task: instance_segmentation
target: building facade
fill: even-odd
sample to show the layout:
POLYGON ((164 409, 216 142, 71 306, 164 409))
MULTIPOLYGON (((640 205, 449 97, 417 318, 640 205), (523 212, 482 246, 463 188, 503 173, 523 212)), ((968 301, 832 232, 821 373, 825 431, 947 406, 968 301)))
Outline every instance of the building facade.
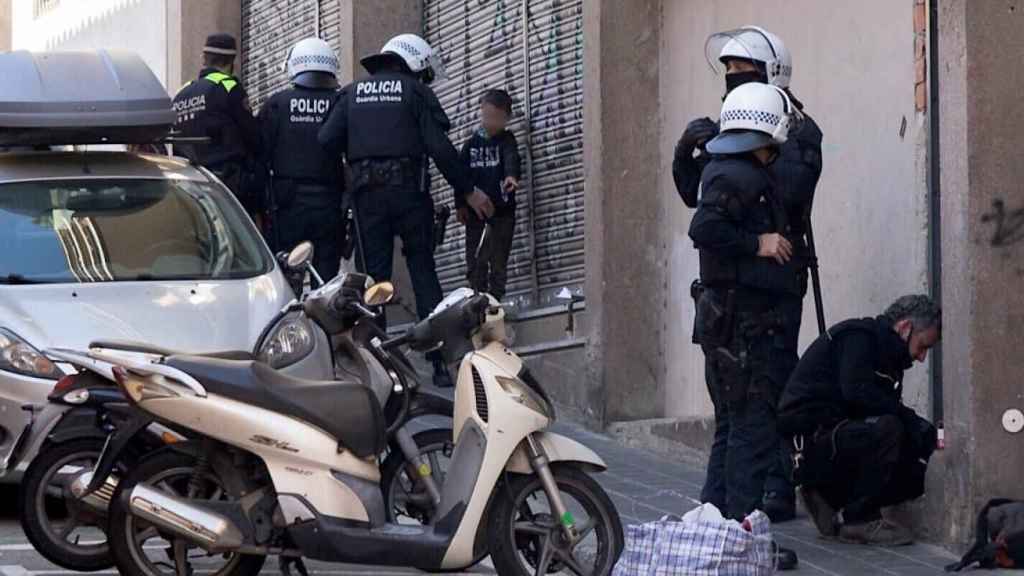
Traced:
MULTIPOLYGON (((14 48, 125 47, 139 51, 172 93, 196 73, 205 34, 226 29, 241 38, 240 72, 256 106, 287 83, 282 66, 293 41, 317 33, 340 51, 343 82, 361 75, 358 60, 400 32, 420 32, 442 52, 451 78, 434 87, 453 121, 452 139, 460 146, 477 124, 477 99, 485 88, 504 87, 515 97, 514 124, 526 166, 510 278, 517 342, 570 416, 597 428, 608 429, 627 441, 699 459, 709 445, 711 409, 703 380, 703 357, 690 340, 694 312, 688 289, 697 272, 697 254, 685 233, 691 216, 674 191, 670 168, 675 141, 691 118, 717 115, 725 85, 706 63, 703 40, 712 32, 757 23, 783 37, 794 57, 793 90, 824 131, 824 169, 813 212, 827 320, 874 315, 902 293, 929 292, 941 299, 945 309, 945 342, 928 364, 910 371, 904 396, 909 405, 944 424, 947 448, 934 457, 927 500, 917 511, 927 519, 934 538, 955 544, 966 540, 976 505, 993 496, 1024 497, 1018 478, 1024 462, 1017 422, 1024 407, 1024 356, 1017 353, 1024 310, 1024 189, 1024 163, 1015 160, 1024 122, 1017 93, 1024 80, 1020 67, 1000 65, 1024 57, 1024 8, 1015 0, 868 0, 852 3, 793 0, 255 0, 12 0, 14 48), (586 299, 570 323, 564 313, 563 288, 586 299)), ((446 290, 462 284, 463 234, 454 224, 436 257, 446 290)), ((816 336, 812 298, 806 300, 802 348, 816 336)), ((451 203, 451 192, 435 173, 432 184, 436 202, 451 203)), ((409 293, 402 265, 396 266, 401 293, 409 293)))

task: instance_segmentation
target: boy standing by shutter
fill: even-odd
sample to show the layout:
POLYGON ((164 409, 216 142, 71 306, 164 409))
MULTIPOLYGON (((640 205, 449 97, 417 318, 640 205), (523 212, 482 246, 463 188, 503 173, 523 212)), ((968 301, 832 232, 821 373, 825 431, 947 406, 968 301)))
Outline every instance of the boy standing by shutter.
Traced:
POLYGON ((506 295, 507 267, 513 241, 515 226, 516 193, 519 187, 520 161, 516 136, 506 128, 512 115, 512 99, 505 90, 490 89, 480 98, 481 127, 464 145, 461 151, 463 162, 470 168, 473 184, 487 194, 495 207, 494 216, 485 223, 457 197, 456 204, 459 222, 466 226, 466 247, 467 277, 472 289, 492 295, 500 301, 506 295), (490 229, 482 247, 480 243, 486 224, 490 224, 490 229))

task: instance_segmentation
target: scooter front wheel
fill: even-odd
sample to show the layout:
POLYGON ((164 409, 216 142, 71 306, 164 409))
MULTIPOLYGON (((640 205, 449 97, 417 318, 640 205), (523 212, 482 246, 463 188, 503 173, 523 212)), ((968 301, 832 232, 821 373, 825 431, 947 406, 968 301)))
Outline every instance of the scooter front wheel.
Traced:
POLYGON ((46 559, 64 568, 85 572, 104 570, 113 566, 105 532, 106 520, 105 511, 95 510, 76 500, 70 491, 70 485, 79 475, 93 468, 104 446, 104 440, 96 438, 46 446, 31 463, 22 481, 19 500, 19 514, 22 527, 33 547, 46 559))
POLYGON ((568 512, 564 518, 556 518, 540 480, 536 475, 509 475, 510 480, 499 488, 502 492, 493 499, 488 535, 489 549, 497 573, 502 576, 528 576, 563 573, 581 576, 609 576, 623 549, 624 536, 620 518, 610 498, 597 482, 576 466, 563 464, 552 464, 551 469, 560 493, 568 512), (563 527, 563 521, 575 525, 575 535, 570 538, 563 527))

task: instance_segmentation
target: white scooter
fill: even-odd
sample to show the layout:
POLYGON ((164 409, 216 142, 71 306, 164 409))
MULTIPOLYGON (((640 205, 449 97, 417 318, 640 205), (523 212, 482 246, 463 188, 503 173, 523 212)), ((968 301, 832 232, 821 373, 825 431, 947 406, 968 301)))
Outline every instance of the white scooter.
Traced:
MULTIPOLYGON (((198 569, 223 576, 257 574, 268 555, 280 555, 284 574, 293 566, 305 573, 301 558, 332 562, 413 567, 430 571, 462 569, 474 563, 483 549, 489 551, 498 573, 504 576, 566 572, 584 576, 608 576, 624 546, 621 521, 609 497, 589 474, 607 468, 600 457, 578 442, 546 430, 556 418, 551 400, 516 355, 505 347, 504 312, 494 298, 462 289, 445 298, 432 315, 401 336, 387 341, 373 340, 373 348, 386 363, 393 357, 390 351, 407 344, 415 350, 438 349, 451 361, 461 360, 455 393, 454 450, 435 521, 429 526, 388 524, 380 491, 378 459, 385 432, 377 399, 359 382, 309 382, 292 380, 258 363, 172 356, 157 363, 129 363, 97 353, 51 350, 48 354, 82 368, 111 373, 138 409, 200 435, 201 440, 176 445, 136 466, 118 485, 111 508, 110 539, 119 571, 131 575, 189 574, 198 569)), ((387 283, 371 286, 363 300, 370 307, 391 299, 393 288, 387 283)), ((388 367, 399 391, 403 388, 404 369, 392 362, 388 367)))

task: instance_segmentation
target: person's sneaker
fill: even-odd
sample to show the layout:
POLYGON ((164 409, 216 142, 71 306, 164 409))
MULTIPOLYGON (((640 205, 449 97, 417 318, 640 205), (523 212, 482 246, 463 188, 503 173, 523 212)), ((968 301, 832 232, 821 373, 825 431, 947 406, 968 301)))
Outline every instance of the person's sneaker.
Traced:
POLYGON ((909 530, 889 520, 882 519, 858 524, 843 524, 839 530, 839 540, 846 543, 872 545, 886 547, 893 547, 909 545, 913 543, 913 535, 909 530))
POLYGON ((772 491, 766 493, 763 500, 763 511, 766 513, 773 524, 783 523, 795 519, 795 499, 793 495, 787 496, 779 492, 772 491))
POLYGON ((807 511, 818 530, 821 535, 827 538, 834 538, 838 535, 839 527, 836 521, 836 514, 834 509, 829 504, 821 494, 812 488, 802 487, 800 491, 805 507, 807 511))
POLYGON ((454 383, 449 372, 449 371, 443 362, 435 362, 434 366, 433 383, 436 388, 450 388, 454 387, 454 383))
POLYGON ((794 550, 783 547, 772 541, 772 551, 774 558, 774 564, 777 570, 784 571, 795 570, 799 563, 797 554, 794 550))

